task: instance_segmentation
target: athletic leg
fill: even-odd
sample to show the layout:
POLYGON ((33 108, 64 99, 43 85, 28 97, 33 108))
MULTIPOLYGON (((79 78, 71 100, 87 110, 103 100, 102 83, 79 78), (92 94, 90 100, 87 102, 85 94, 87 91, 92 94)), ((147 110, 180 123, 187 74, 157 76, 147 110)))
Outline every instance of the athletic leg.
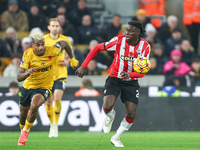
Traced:
POLYGON ((27 114, 30 108, 30 106, 23 107, 25 106, 20 105, 20 113, 19 117, 20 125, 19 123, 21 131, 23 128, 24 128, 26 119, 27 118, 27 114))
POLYGON ((113 107, 116 101, 117 97, 114 95, 106 95, 105 97, 104 95, 103 109, 104 111, 107 116, 105 120, 103 125, 103 129, 104 133, 109 133, 111 129, 113 121, 114 121, 116 112, 114 111, 113 107))
POLYGON ((125 103, 126 110, 126 114, 122 121, 121 122, 120 126, 116 132, 116 133, 113 137, 112 135, 111 142, 112 143, 117 147, 123 147, 125 146, 121 143, 120 139, 121 135, 122 135, 129 130, 129 129, 132 125, 135 119, 136 114, 136 110, 138 105, 132 102, 127 101, 123 102, 125 103))
POLYGON ((27 141, 27 137, 30 131, 30 129, 32 126, 38 114, 38 109, 45 101, 44 97, 42 96, 44 95, 38 94, 37 94, 33 96, 32 99, 31 105, 29 110, 28 113, 26 120, 25 125, 22 131, 18 141, 18 145, 25 145, 26 141, 27 141))
POLYGON ((47 100, 45 103, 45 106, 47 114, 48 117, 50 122, 49 136, 51 139, 53 132, 52 134, 53 130, 53 117, 54 119, 53 115, 54 116, 53 101, 53 95, 51 95, 47 100))
POLYGON ((64 91, 60 89, 56 89, 55 91, 54 89, 54 105, 53 118, 53 122, 52 127, 53 125, 52 137, 58 137, 58 123, 60 115, 61 109, 61 101, 64 91))

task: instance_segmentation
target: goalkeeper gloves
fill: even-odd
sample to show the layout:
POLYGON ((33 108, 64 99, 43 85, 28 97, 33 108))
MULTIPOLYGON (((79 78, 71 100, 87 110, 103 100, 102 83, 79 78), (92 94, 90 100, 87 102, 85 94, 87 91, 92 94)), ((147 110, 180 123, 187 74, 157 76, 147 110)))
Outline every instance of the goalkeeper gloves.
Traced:
POLYGON ((74 57, 70 59, 70 65, 72 68, 77 67, 78 67, 79 62, 80 61, 76 60, 74 57))

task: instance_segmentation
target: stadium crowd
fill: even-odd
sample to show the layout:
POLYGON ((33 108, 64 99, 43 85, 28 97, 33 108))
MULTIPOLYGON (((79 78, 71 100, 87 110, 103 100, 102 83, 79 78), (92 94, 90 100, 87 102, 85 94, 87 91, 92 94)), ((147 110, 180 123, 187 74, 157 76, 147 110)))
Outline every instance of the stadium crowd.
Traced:
MULTIPOLYGON (((0 31, 4 34, 0 40, 0 76, 9 77, 16 76, 18 71, 20 58, 25 50, 31 46, 31 35, 37 32, 48 33, 47 27, 49 18, 58 18, 61 26, 60 33, 69 37, 72 44, 75 58, 78 59, 81 64, 91 49, 100 42, 104 42, 109 40, 113 37, 119 35, 123 35, 125 30, 125 26, 121 21, 122 17, 118 14, 113 14, 112 21, 103 28, 99 28, 98 24, 95 24, 93 11, 87 7, 87 0, 5 0, 0 2, 0 31), (19 34, 25 33, 30 33, 29 35, 20 39, 19 34), (86 47, 79 49, 79 45, 86 45, 86 47)), ((186 86, 199 85, 200 77, 200 58, 198 52, 198 47, 200 24, 200 4, 195 2, 199 0, 184 0, 183 23, 187 28, 190 37, 184 37, 181 30, 178 26, 178 19, 174 14, 167 17, 166 21, 162 22, 161 18, 156 18, 153 16, 165 16, 165 0, 158 0, 159 4, 148 3, 148 0, 138 0, 139 2, 138 9, 135 15, 133 15, 132 20, 137 20, 141 22, 146 31, 146 33, 140 36, 150 43, 151 47, 150 61, 152 65, 151 69, 146 75, 166 75, 166 80, 164 85, 186 86)), ((87 68, 86 75, 107 75, 106 71, 109 67, 114 57, 112 52, 101 52, 91 61, 87 68)), ((76 75, 75 74, 68 64, 68 74, 71 75, 76 75)))

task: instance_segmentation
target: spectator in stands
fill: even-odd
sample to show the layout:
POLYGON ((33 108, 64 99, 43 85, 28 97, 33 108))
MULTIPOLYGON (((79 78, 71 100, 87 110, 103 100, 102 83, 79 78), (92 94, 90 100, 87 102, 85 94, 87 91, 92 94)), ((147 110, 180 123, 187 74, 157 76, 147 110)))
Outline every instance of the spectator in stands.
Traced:
POLYGON ((22 40, 21 44, 22 50, 23 52, 29 48, 33 47, 32 46, 31 43, 32 45, 32 39, 29 37, 24 37, 22 40))
POLYGON ((157 58, 151 57, 150 56, 149 60, 151 64, 151 68, 149 72, 148 71, 147 75, 162 75, 163 73, 163 69, 159 67, 156 59, 157 58))
POLYGON ((176 49, 172 51, 171 52, 170 56, 171 60, 170 60, 164 64, 164 74, 166 75, 166 79, 164 85, 169 85, 182 86, 186 86, 186 80, 185 75, 187 75, 191 70, 191 69, 185 62, 181 62, 182 54, 180 50, 176 49))
POLYGON ((6 44, 4 40, 0 39, 0 57, 9 57, 9 53, 7 49, 6 44))
POLYGON ((9 96, 17 96, 19 92, 20 91, 19 86, 17 82, 14 81, 10 83, 9 86, 9 94, 10 92, 9 96))
POLYGON ((156 59, 157 63, 157 64, 160 69, 158 70, 162 70, 163 73, 163 67, 166 62, 170 60, 169 59, 165 54, 164 56, 164 51, 163 47, 160 43, 156 43, 154 46, 154 50, 153 54, 154 52, 153 57, 156 59))
MULTIPOLYGON (((81 50, 76 49, 74 46, 74 41, 72 37, 68 37, 72 46, 73 50, 73 52, 74 58, 78 60, 79 62, 79 66, 81 66, 81 65, 84 60, 84 58, 81 52, 79 51, 81 50)), ((75 75, 75 71, 77 70, 73 69, 69 64, 68 67, 68 75, 75 75)))
POLYGON ((3 75, 5 77, 17 77, 17 74, 20 66, 22 55, 20 54, 14 53, 16 54, 12 54, 11 59, 12 59, 12 63, 5 68, 3 75))
POLYGON ((8 52, 8 56, 6 57, 12 57, 10 56, 14 53, 18 53, 21 54, 24 52, 21 50, 21 46, 20 41, 18 37, 18 35, 13 27, 9 27, 6 31, 4 37, 4 41, 5 41, 8 52))
POLYGON ((85 75, 101 75, 102 69, 100 69, 97 65, 97 61, 94 59, 90 61, 88 65, 86 70, 85 75))
POLYGON ((71 11, 72 21, 73 21, 72 23, 77 27, 81 25, 82 24, 82 20, 83 16, 88 15, 90 16, 91 20, 91 24, 94 24, 94 17, 93 13, 90 9, 86 7, 86 0, 78 0, 77 5, 78 6, 71 11))
POLYGON ((200 62, 199 58, 193 58, 191 65, 191 70, 193 71, 189 72, 189 74, 192 87, 193 86, 199 86, 200 84, 200 62))
POLYGON ((196 57, 196 55, 193 48, 188 40, 183 40, 180 46, 180 49, 182 53, 182 57, 181 61, 184 62, 185 62, 190 66, 192 62, 192 59, 196 57))
POLYGON ((32 2, 30 6, 30 11, 28 13, 29 26, 29 30, 31 30, 35 27, 39 27, 41 30, 46 31, 47 31, 47 27, 46 18, 39 10, 39 7, 37 3, 36 2, 32 2))
POLYGON ((34 29, 33 27, 29 34, 29 37, 31 37, 35 34, 38 33, 44 34, 40 28, 39 27, 35 27, 34 29))
POLYGON ((56 0, 35 0, 38 4, 40 7, 40 9, 45 16, 49 16, 49 13, 50 15, 53 11, 54 10, 57 8, 60 3, 60 1, 56 0))
POLYGON ((177 29, 178 19, 176 16, 172 15, 171 15, 167 17, 167 22, 163 23, 160 29, 159 28, 158 39, 159 37, 162 42, 162 44, 165 44, 166 41, 171 35, 172 32, 176 27, 177 29))
POLYGON ((198 0, 184 0, 183 7, 184 8, 183 11, 183 23, 187 28, 188 32, 190 36, 192 46, 194 47, 195 53, 198 53, 198 44, 199 40, 200 26, 200 1, 198 0))
POLYGON ((162 23, 162 19, 161 18, 157 18, 157 16, 164 16, 165 14, 165 1, 163 0, 154 0, 156 1, 148 0, 139 0, 139 9, 143 9, 146 10, 146 14, 147 16, 156 17, 151 19, 151 24, 155 25, 154 26, 154 27, 159 28, 160 28, 162 23))
POLYGON ((109 24, 108 25, 106 28, 106 34, 105 32, 106 36, 106 41, 108 41, 112 38, 116 36, 117 36, 118 33, 121 29, 121 16, 119 14, 115 14, 112 19, 112 22, 109 24))
POLYGON ((49 18, 55 18, 60 14, 64 14, 66 19, 67 20, 69 20, 67 21, 71 23, 72 19, 71 20, 71 15, 65 7, 63 3, 61 3, 56 10, 55 10, 50 14, 49 18))
POLYGON ((91 40, 95 39, 99 41, 100 41, 103 39, 101 38, 102 34, 102 30, 97 27, 96 25, 92 25, 92 21, 90 16, 88 15, 84 15, 82 19, 82 25, 78 27, 78 33, 80 36, 80 43, 83 44, 89 44, 91 40))
MULTIPOLYGON (((146 11, 144 9, 140 9, 136 12, 136 16, 133 17, 132 20, 136 20, 142 23, 144 29, 145 29, 147 24, 150 23, 151 19, 150 18, 146 16, 146 11)), ((144 37, 145 34, 140 35, 143 37, 144 37)))
POLYGON ((17 0, 9 0, 8 3, 8 10, 4 11, 1 17, 1 29, 5 31, 8 27, 12 27, 17 31, 28 31, 29 27, 28 26, 28 19, 27 14, 23 11, 19 9, 17 0))
POLYGON ((77 91, 76 91, 74 95, 76 96, 74 97, 97 97, 101 95, 97 90, 95 90, 90 79, 84 79, 82 82, 82 87, 79 87, 81 88, 77 91))
POLYGON ((72 37, 74 41, 75 45, 76 44, 80 41, 79 40, 78 34, 74 26, 75 25, 73 25, 67 20, 66 19, 64 14, 58 14, 58 15, 57 17, 59 21, 63 31, 63 35, 72 37))
POLYGON ((182 36, 182 33, 180 29, 179 28, 175 28, 172 33, 172 36, 166 40, 165 47, 166 53, 169 57, 171 52, 171 51, 175 49, 180 49, 180 45, 184 39, 182 36))
MULTIPOLYGON (((96 55, 97 56, 93 58, 97 61, 98 66, 105 70, 106 69, 111 65, 112 61, 113 60, 109 60, 102 52, 100 52, 96 55)), ((85 49, 83 52, 83 55, 84 59, 85 59, 90 51, 91 50, 98 44, 98 41, 97 40, 94 40, 90 41, 89 45, 89 49, 85 49)))
POLYGON ((160 39, 157 38, 156 35, 157 32, 155 27, 150 23, 148 23, 145 28, 146 32, 144 39, 149 43, 151 47, 151 51, 150 56, 152 56, 154 51, 154 47, 155 43, 161 43, 160 39))

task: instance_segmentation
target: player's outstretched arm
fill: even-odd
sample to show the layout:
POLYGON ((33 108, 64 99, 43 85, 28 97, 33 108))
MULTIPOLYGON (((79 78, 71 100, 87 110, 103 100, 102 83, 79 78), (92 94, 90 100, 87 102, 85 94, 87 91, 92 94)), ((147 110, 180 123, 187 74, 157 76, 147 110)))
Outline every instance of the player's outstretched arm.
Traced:
POLYGON ((97 55, 99 51, 104 51, 105 50, 104 43, 99 43, 101 44, 98 44, 91 50, 82 64, 76 71, 75 74, 77 74, 79 78, 80 76, 82 78, 84 75, 85 74, 88 63, 97 55))
POLYGON ((18 82, 24 81, 29 75, 34 74, 32 73, 36 71, 36 69, 34 68, 30 68, 28 72, 26 72, 26 69, 20 68, 18 72, 17 78, 18 82))
POLYGON ((79 61, 78 63, 78 59, 77 61, 73 56, 73 52, 71 51, 73 51, 67 41, 59 41, 57 42, 61 47, 61 51, 64 50, 66 51, 70 59, 70 64, 72 68, 77 67, 78 67, 79 61))

